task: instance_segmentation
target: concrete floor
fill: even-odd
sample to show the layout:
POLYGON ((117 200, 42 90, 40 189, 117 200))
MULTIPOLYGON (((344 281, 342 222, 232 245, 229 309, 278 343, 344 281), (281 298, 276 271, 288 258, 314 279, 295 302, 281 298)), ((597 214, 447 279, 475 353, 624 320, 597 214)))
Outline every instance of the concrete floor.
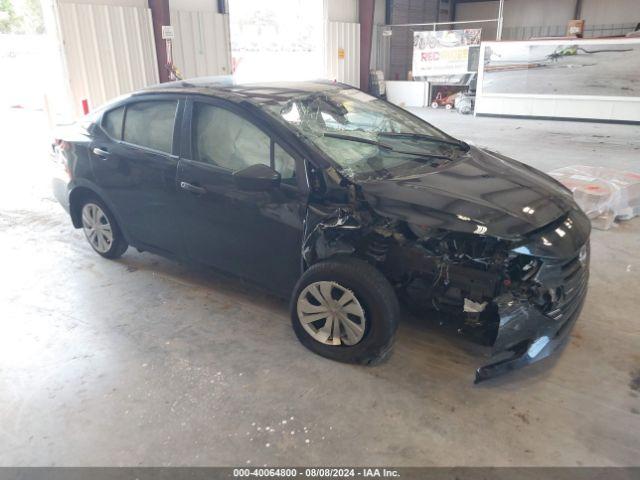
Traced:
MULTIPOLYGON (((640 218, 608 231, 593 231, 592 278, 585 308, 566 349, 555 358, 476 387, 472 383, 474 368, 482 362, 461 342, 410 318, 401 323, 394 353, 385 365, 369 368, 339 364, 311 354, 298 343, 290 327, 286 305, 238 281, 170 262, 154 255, 128 251, 120 261, 107 261, 95 255, 49 194, 44 120, 40 112, 16 111, 0 112, 5 155, 0 183, 0 319, 0 465, 347 465, 637 465, 640 452, 640 323, 638 315, 640 280, 640 218)), ((570 164, 603 164, 640 171, 640 127, 465 117, 449 112, 428 110, 420 113, 455 135, 515 157, 543 169, 570 164)))

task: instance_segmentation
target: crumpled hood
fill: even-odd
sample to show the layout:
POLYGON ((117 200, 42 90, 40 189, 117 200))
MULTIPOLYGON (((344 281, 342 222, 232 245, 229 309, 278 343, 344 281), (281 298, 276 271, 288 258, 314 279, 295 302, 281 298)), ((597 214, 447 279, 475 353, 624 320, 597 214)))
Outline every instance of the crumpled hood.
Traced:
POLYGON ((509 240, 520 240, 525 234, 549 224, 577 207, 570 193, 549 176, 533 168, 498 154, 472 147, 463 157, 433 172, 405 178, 360 183, 364 196, 374 210, 382 215, 433 228, 487 235, 509 240))

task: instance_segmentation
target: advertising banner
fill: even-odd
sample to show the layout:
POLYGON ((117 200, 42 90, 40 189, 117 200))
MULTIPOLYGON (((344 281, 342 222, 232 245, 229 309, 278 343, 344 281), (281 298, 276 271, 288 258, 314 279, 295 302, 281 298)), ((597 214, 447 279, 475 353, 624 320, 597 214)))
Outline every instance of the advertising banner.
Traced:
POLYGON ((479 45, 481 29, 465 29, 463 30, 428 31, 414 32, 414 40, 412 73, 414 77, 461 74, 468 73, 469 46, 479 45))

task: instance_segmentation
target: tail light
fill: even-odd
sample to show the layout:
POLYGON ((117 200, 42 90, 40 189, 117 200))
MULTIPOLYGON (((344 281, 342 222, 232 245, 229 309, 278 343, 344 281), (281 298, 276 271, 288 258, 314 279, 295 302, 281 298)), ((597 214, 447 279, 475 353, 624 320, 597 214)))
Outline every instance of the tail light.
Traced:
POLYGON ((70 170, 65 152, 69 147, 69 143, 61 139, 55 139, 52 143, 52 158, 57 167, 59 167, 59 170, 63 170, 67 178, 67 179, 71 179, 72 175, 70 170))

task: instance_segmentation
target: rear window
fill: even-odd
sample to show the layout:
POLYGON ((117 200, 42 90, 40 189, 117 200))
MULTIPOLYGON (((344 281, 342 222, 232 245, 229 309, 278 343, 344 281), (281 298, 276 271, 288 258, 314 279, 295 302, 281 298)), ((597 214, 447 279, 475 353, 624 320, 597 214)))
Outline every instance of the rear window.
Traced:
POLYGON ((173 100, 161 101, 144 101, 127 105, 126 111, 123 140, 129 143, 163 152, 172 153, 172 147, 175 117, 177 106, 177 101, 173 100))

